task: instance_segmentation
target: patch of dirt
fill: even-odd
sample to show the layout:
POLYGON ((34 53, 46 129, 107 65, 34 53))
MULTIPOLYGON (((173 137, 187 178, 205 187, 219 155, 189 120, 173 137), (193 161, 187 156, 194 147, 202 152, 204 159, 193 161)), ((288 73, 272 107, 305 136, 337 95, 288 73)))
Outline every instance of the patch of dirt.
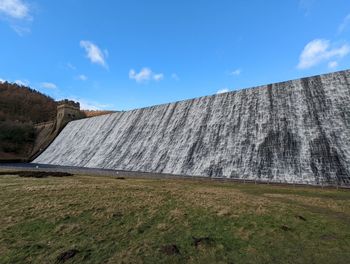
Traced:
POLYGON ((69 223, 65 224, 61 224, 59 225, 55 228, 55 232, 58 234, 72 234, 77 232, 81 230, 81 226, 79 224, 75 223, 69 223))
POLYGON ((220 210, 217 212, 218 217, 219 216, 226 216, 230 215, 230 209, 228 208, 224 208, 220 210))
POLYGON ((60 254, 57 258, 56 264, 57 263, 63 263, 72 258, 78 253, 79 253, 79 251, 75 249, 71 249, 71 250, 66 251, 60 254))
POLYGON ((11 171, 7 172, 0 172, 0 175, 15 175, 21 177, 28 177, 39 178, 54 177, 62 177, 73 176, 73 174, 64 172, 54 172, 36 171, 11 171))
POLYGON ((160 251, 165 254, 168 255, 179 255, 180 253, 180 251, 176 244, 171 244, 169 245, 165 245, 161 247, 160 251))
POLYGON ((161 223, 157 225, 156 228, 161 231, 165 231, 170 229, 166 223, 161 223))
POLYGON ((252 232, 250 229, 245 229, 244 227, 240 227, 237 231, 237 233, 242 240, 248 241, 252 232))
POLYGON ((215 241, 212 238, 208 237, 203 237, 195 238, 197 237, 192 237, 193 241, 193 245, 197 248, 200 246, 205 245, 209 245, 213 243, 215 241))
POLYGON ((323 240, 332 241, 333 240, 337 240, 337 237, 335 235, 329 234, 325 234, 324 236, 323 234, 320 238, 323 240))
POLYGON ((112 217, 115 219, 119 219, 123 217, 123 213, 118 211, 114 213, 113 213, 112 217))
POLYGON ((127 178, 119 176, 114 179, 121 180, 125 180, 127 178))
POLYGON ((184 211, 178 208, 174 208, 176 209, 171 210, 168 215, 169 215, 169 218, 173 220, 180 220, 184 219, 187 215, 184 211))
MULTIPOLYGON (((221 188, 221 186, 209 187, 204 184, 192 185, 187 189, 173 190, 170 194, 180 201, 191 206, 196 205, 207 210, 214 211, 218 216, 227 217, 235 217, 238 215, 249 213, 256 213, 257 211, 256 206, 267 204, 271 204, 270 199, 260 196, 258 200, 255 195, 248 194, 233 188, 221 188)), ((260 213, 264 213, 268 210, 263 206, 260 213)))
POLYGON ((281 228, 283 231, 292 231, 292 228, 291 228, 286 225, 282 225, 281 228))

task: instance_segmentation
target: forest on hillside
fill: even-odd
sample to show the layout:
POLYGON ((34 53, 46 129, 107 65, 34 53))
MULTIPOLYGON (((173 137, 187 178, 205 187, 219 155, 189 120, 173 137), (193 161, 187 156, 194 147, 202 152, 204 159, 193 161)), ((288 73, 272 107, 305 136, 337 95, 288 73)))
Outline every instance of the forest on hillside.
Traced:
POLYGON ((35 133, 34 124, 55 119, 57 106, 55 101, 50 97, 28 87, 6 82, 2 83, 0 81, 0 160, 12 159, 25 157, 29 151, 35 139, 35 133))
POLYGON ((0 121, 10 120, 12 121, 27 122, 36 123, 48 121, 53 119, 56 115, 56 103, 54 99, 35 90, 25 86, 21 86, 14 83, 3 82, 5 83, 0 83, 0 121))

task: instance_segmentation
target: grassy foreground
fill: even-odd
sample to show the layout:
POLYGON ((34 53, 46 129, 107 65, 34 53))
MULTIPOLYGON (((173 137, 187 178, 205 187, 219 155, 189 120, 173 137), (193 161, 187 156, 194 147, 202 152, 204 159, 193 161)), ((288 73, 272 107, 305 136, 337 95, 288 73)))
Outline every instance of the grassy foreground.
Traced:
POLYGON ((0 175, 0 263, 318 263, 349 263, 350 255, 350 191, 286 187, 202 181, 178 180, 120 179, 109 177, 77 176, 57 178, 50 177, 39 179, 0 175))

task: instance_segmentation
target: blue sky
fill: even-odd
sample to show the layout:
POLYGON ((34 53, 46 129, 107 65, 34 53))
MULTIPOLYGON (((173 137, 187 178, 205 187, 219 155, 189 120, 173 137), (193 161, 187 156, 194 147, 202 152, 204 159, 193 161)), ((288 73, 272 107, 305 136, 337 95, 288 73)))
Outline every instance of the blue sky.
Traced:
POLYGON ((222 91, 233 90, 350 68, 350 0, 250 0, 211 0, 142 0, 109 1, 105 0, 62 0, 58 1, 30 0, 0 0, 0 80, 26 84, 57 99, 68 98, 80 101, 84 108, 125 110, 213 94, 222 91))

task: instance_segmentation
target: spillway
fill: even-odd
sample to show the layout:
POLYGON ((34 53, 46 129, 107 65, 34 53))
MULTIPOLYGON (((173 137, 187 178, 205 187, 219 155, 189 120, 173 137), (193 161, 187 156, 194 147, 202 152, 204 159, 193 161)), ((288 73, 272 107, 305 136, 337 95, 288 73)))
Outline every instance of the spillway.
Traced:
POLYGON ((209 96, 90 118, 70 122, 50 145, 34 162, 39 163, 135 171, 166 173, 184 175, 234 178, 291 183, 350 185, 350 70, 338 72, 209 96))

